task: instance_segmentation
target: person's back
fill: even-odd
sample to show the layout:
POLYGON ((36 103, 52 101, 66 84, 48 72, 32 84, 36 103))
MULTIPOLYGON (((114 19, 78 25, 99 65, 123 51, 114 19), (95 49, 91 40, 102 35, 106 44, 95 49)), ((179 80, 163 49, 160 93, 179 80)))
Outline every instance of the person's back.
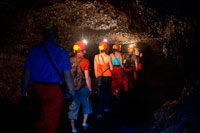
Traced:
POLYGON ((98 58, 97 61, 97 63, 102 65, 103 64, 108 64, 109 66, 110 56, 105 53, 102 53, 95 55, 99 57, 95 57, 98 58))
POLYGON ((108 55, 104 52, 105 53, 102 53, 95 55, 95 60, 94 58, 97 67, 96 72, 96 77, 103 76, 111 76, 110 65, 110 56, 108 55))
POLYGON ((116 52, 110 54, 110 55, 112 62, 113 66, 120 66, 121 64, 121 60, 122 58, 121 53, 118 52, 118 51, 114 51, 116 52))
MULTIPOLYGON (((31 82, 50 82, 55 83, 60 81, 60 77, 58 75, 56 71, 52 66, 50 62, 43 46, 43 43, 39 43, 31 49, 27 57, 28 60, 26 61, 25 66, 26 67, 30 69, 31 69, 32 73, 30 79, 31 82)), ((68 54, 66 50, 59 46, 54 42, 44 41, 46 42, 44 42, 47 48, 49 54, 53 62, 55 62, 56 66, 60 72, 61 73, 62 73, 61 69, 62 70, 66 69, 62 66, 68 66, 71 64, 65 64, 68 62, 63 62, 62 60, 66 58, 64 57, 68 54)))

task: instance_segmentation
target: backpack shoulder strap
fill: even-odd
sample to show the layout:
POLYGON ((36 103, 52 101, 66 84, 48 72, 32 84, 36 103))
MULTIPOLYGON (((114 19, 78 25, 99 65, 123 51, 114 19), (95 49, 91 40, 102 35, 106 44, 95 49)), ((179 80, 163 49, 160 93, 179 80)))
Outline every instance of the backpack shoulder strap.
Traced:
POLYGON ((80 63, 80 61, 85 57, 82 57, 78 58, 74 56, 70 58, 70 61, 80 63))
POLYGON ((76 58, 78 63, 80 63, 81 60, 85 58, 83 57, 78 58, 74 57, 76 58))
POLYGON ((78 57, 80 58, 74 57, 77 64, 79 70, 77 71, 81 71, 84 76, 84 73, 81 68, 80 63, 81 60, 85 58, 83 57, 78 57))
POLYGON ((76 57, 72 56, 74 57, 70 57, 70 61, 74 61, 76 57))

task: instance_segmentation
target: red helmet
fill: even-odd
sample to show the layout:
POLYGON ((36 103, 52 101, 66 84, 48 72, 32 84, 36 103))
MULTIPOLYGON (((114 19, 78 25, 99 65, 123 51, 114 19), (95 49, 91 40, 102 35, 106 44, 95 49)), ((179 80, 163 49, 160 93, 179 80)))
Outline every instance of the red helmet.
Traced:
POLYGON ((112 48, 116 50, 119 50, 120 48, 119 44, 114 44, 112 48))
POLYGON ((106 50, 108 47, 107 42, 103 41, 99 43, 99 50, 106 50))
POLYGON ((85 49, 85 44, 83 42, 79 41, 75 43, 73 47, 74 52, 77 51, 81 51, 85 49))

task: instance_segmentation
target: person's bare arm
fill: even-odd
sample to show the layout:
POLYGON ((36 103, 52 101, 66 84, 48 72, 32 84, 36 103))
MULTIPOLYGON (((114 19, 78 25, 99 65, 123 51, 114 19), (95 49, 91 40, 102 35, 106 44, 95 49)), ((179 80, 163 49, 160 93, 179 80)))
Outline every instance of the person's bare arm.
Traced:
POLYGON ((111 53, 110 55, 111 59, 113 57, 113 53, 111 53))
POLYGON ((26 91, 27 93, 26 89, 27 91, 28 84, 30 80, 30 76, 31 74, 30 70, 24 70, 23 78, 22 81, 22 85, 21 96, 26 96, 26 91))
POLYGON ((89 70, 85 70, 84 72, 86 83, 88 87, 89 91, 92 91, 91 80, 89 73, 89 70))
POLYGON ((111 71, 113 71, 113 67, 110 55, 108 58, 109 58, 108 62, 109 60, 109 66, 111 71))
POLYGON ((138 62, 136 58, 135 63, 135 68, 137 72, 138 70, 138 62))
POLYGON ((73 80, 69 69, 68 71, 64 71, 64 75, 65 81, 71 93, 72 92, 74 91, 73 88, 74 87, 73 80))
POLYGON ((96 61, 97 55, 95 55, 94 60, 94 70, 95 76, 97 79, 97 62, 96 61))

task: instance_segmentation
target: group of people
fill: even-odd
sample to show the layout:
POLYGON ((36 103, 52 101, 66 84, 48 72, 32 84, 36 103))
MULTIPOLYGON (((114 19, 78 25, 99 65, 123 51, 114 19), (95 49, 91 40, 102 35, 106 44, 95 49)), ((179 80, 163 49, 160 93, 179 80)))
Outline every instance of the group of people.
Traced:
MULTIPOLYGON (((77 132, 75 121, 78 117, 78 112, 81 104, 82 108, 83 118, 82 126, 85 131, 88 127, 87 123, 88 115, 92 113, 92 109, 89 97, 92 93, 92 88, 90 74, 90 61, 84 57, 86 50, 85 44, 81 41, 76 42, 73 47, 75 57, 70 58, 66 50, 57 44, 58 35, 58 31, 55 25, 51 24, 47 24, 43 33, 43 42, 38 44, 30 49, 25 61, 21 95, 23 97, 29 95, 32 100, 32 109, 34 113, 34 119, 35 128, 37 133, 56 133, 57 128, 60 116, 63 98, 63 93, 60 88, 60 83, 65 82, 69 89, 69 93, 73 96, 73 102, 69 106, 68 117, 70 121, 73 133, 77 132), (72 58, 78 65, 79 73, 81 73, 83 78, 77 80, 83 80, 83 84, 77 89, 74 88, 78 85, 74 80, 74 74, 72 74, 73 65, 71 62, 72 58)), ((103 41, 99 43, 99 53, 94 56, 94 70, 98 92, 97 115, 97 119, 101 119, 103 116, 103 112, 110 111, 110 101, 111 95, 118 96, 122 88, 126 91, 133 86, 134 72, 138 71, 138 64, 137 55, 134 54, 134 47, 129 47, 127 53, 121 54, 120 51, 120 47, 118 44, 114 44, 112 48, 113 52, 109 55, 107 42, 103 41)))
POLYGON ((139 56, 136 55, 139 55, 135 53, 135 49, 132 44, 127 48, 127 52, 123 53, 120 53, 120 45, 118 44, 114 44, 112 48, 112 52, 110 55, 112 62, 112 64, 114 68, 112 72, 112 95, 118 97, 122 89, 126 92, 128 91, 128 89, 133 87, 133 81, 137 79, 137 72, 139 69, 138 67, 140 63, 138 62, 139 56))

